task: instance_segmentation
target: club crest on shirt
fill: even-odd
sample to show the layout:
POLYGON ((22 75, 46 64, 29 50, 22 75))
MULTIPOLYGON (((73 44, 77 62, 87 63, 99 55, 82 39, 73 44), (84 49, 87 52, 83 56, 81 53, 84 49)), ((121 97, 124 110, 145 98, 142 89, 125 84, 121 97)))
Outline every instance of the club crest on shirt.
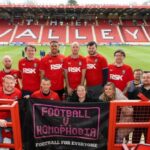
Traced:
POLYGON ((14 78, 17 78, 17 74, 13 74, 14 78))
POLYGON ((122 74, 125 74, 127 72, 124 70, 122 70, 122 74))
POLYGON ((96 64, 98 61, 97 57, 94 61, 96 64))
POLYGON ((79 60, 79 66, 83 65, 82 64, 81 60, 80 62, 79 60))
POLYGON ((37 66, 37 63, 34 63, 34 68, 38 67, 37 66))

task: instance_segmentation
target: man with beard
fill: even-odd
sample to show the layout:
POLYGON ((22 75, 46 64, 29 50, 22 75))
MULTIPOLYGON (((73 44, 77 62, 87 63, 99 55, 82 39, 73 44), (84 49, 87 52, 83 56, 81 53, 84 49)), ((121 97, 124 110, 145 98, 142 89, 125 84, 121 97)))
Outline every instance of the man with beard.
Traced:
POLYGON ((3 77, 6 75, 11 75, 16 79, 16 83, 15 87, 19 89, 20 89, 19 82, 18 81, 19 75, 19 71, 15 69, 12 69, 12 59, 9 55, 5 55, 2 59, 3 66, 4 66, 2 70, 0 72, 0 86, 2 86, 3 77))
POLYGON ((106 84, 108 76, 108 66, 106 58, 101 55, 98 53, 97 52, 97 46, 96 42, 92 41, 87 44, 87 49, 89 54, 86 58, 87 62, 86 81, 87 87, 88 92, 91 94, 94 99, 98 99, 101 93, 102 93, 103 87, 106 84))
POLYGON ((72 54, 65 59, 64 62, 64 67, 63 65, 64 70, 66 83, 67 89, 67 93, 70 97, 76 89, 78 85, 82 85, 84 84, 86 69, 86 61, 85 57, 84 57, 80 55, 79 54, 79 50, 80 48, 79 43, 75 42, 74 41, 71 45, 72 54))
POLYGON ((50 53, 43 57, 41 60, 40 70, 41 74, 41 80, 44 77, 48 78, 51 82, 51 90, 55 91, 59 96, 61 100, 62 98, 63 100, 64 88, 64 80, 63 69, 62 67, 65 56, 59 53, 59 43, 56 41, 51 41, 50 44, 50 53))
MULTIPOLYGON (((136 88, 132 93, 132 99, 138 100, 136 99, 138 99, 150 101, 150 72, 148 71, 143 73, 141 81, 142 81, 142 85, 141 86, 136 88)), ((137 122, 149 122, 150 120, 150 107, 148 106, 134 106, 134 121, 137 122)), ((142 135, 143 134, 145 138, 145 140, 144 142, 148 143, 147 142, 148 129, 147 128, 135 128, 133 134, 133 143, 139 143, 140 141, 140 139, 142 135)))

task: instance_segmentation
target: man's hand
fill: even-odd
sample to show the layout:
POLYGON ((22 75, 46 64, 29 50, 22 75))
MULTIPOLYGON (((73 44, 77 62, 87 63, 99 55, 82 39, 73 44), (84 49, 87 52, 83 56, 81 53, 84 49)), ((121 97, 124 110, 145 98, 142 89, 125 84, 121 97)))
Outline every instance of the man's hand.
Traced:
POLYGON ((0 127, 7 127, 7 121, 3 119, 0 119, 0 127))

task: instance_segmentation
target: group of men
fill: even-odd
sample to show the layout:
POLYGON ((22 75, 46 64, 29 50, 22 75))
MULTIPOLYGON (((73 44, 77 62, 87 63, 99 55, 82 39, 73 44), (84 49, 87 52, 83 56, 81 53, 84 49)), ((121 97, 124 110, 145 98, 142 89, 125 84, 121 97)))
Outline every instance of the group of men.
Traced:
MULTIPOLYGON (((0 90, 0 98, 20 99, 21 97, 27 99, 31 97, 36 98, 54 100, 63 100, 65 93, 70 96, 76 89, 78 85, 86 85, 88 92, 92 95, 93 99, 98 99, 103 90, 103 86, 109 81, 114 83, 116 87, 123 91, 129 92, 129 85, 134 85, 129 82, 134 81, 133 71, 130 65, 124 64, 124 60, 126 56, 125 52, 121 49, 114 51, 114 63, 108 65, 107 59, 103 56, 97 52, 97 46, 96 42, 92 41, 87 44, 88 56, 85 57, 79 54, 80 48, 80 44, 74 41, 71 45, 71 55, 67 56, 60 54, 59 47, 59 43, 56 41, 50 41, 50 52, 45 56, 41 60, 35 57, 36 51, 36 47, 31 45, 25 46, 25 55, 27 56, 21 59, 18 64, 18 70, 12 69, 12 61, 11 57, 7 55, 3 57, 3 64, 4 68, 0 72, 0 84, 2 87, 0 90)), ((144 92, 150 93, 150 72, 144 74, 148 80, 148 88, 146 85, 146 89, 143 85, 144 92)), ((5 126, 5 121, 0 122, 0 126, 5 126)), ((4 115, 0 115, 0 119, 4 119, 4 115)), ((148 94, 148 98, 150 99, 150 94, 148 94)))
MULTIPOLYGON (((97 52, 97 46, 96 42, 92 41, 87 44, 87 50, 89 55, 85 57, 79 54, 80 48, 80 44, 74 41, 71 45, 71 53, 69 56, 65 56, 62 54, 60 54, 59 45, 58 41, 50 41, 50 52, 45 56, 41 60, 35 57, 36 51, 36 47, 31 45, 25 46, 25 55, 27 56, 21 59, 18 64, 18 70, 12 69, 12 61, 11 57, 7 55, 3 57, 3 64, 4 68, 0 72, 0 86, 2 86, 3 80, 4 75, 11 75, 15 78, 16 82, 16 87, 22 91, 22 97, 27 98, 32 97, 33 93, 38 91, 44 85, 43 82, 47 82, 50 89, 58 94, 60 100, 64 100, 64 94, 71 95, 76 89, 78 85, 86 85, 88 92, 94 97, 92 98, 98 99, 103 90, 103 86, 109 81, 114 83, 116 87, 123 91, 127 91, 127 87, 129 87, 129 82, 134 80, 133 71, 130 65, 124 64, 124 60, 126 56, 125 52, 121 49, 114 51, 114 63, 108 65, 106 58, 97 52)), ((133 88, 133 82, 132 85, 133 88)))

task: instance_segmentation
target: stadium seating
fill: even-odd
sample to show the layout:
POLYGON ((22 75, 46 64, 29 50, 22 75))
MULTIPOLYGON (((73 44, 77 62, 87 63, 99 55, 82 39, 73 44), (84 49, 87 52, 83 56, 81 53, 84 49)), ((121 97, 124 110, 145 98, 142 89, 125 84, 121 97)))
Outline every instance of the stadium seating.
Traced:
POLYGON ((8 21, 4 20, 1 19, 0 22, 0 42, 9 42, 11 38, 13 31, 15 27, 16 26, 10 25, 9 25, 8 21))
POLYGON ((31 26, 25 25, 18 25, 18 27, 15 35, 13 39, 13 42, 19 42, 30 43, 30 44, 34 43, 38 43, 38 42, 40 31, 41 26, 37 25, 29 25, 31 26))
POLYGON ((51 41, 52 40, 57 40, 61 43, 67 43, 66 40, 66 26, 59 26, 61 25, 55 26, 50 26, 46 25, 44 26, 43 27, 43 32, 41 40, 41 43, 47 43, 51 41))
POLYGON ((92 27, 93 26, 86 26, 82 25, 77 27, 75 26, 70 26, 69 29, 69 42, 72 43, 74 41, 76 41, 82 44, 87 43, 89 41, 93 40, 92 27))
POLYGON ((95 32, 96 38, 98 43, 120 43, 121 41, 119 34, 117 30, 117 26, 115 25, 104 24, 104 22, 102 25, 102 22, 99 26, 95 26, 95 32))
POLYGON ((127 42, 148 42, 148 40, 145 35, 144 32, 143 32, 141 27, 139 26, 123 26, 121 27, 120 27, 123 37, 124 37, 124 41, 127 42))
MULTIPOLYGON (((149 42, 150 40, 150 28, 148 25, 143 27, 144 23, 142 20, 136 20, 136 25, 133 25, 135 21, 129 20, 122 20, 122 24, 119 20, 109 20, 103 19, 91 22, 92 21, 87 21, 87 23, 81 21, 81 25, 77 25, 76 26, 75 21, 69 22, 68 23, 64 21, 63 24, 59 23, 57 24, 59 25, 52 24, 47 20, 43 21, 43 20, 35 22, 31 22, 31 23, 32 24, 28 25, 27 21, 15 19, 13 25, 9 25, 11 24, 6 20, 4 20, 0 19, 0 42, 3 43, 19 42, 31 44, 42 44, 49 43, 49 41, 53 40, 57 40, 61 43, 68 44, 74 42, 72 41, 77 41, 81 44, 85 44, 89 41, 93 40, 99 43, 100 44, 123 43, 142 43, 149 42)), ((146 20, 147 24, 150 22, 146 20)))

